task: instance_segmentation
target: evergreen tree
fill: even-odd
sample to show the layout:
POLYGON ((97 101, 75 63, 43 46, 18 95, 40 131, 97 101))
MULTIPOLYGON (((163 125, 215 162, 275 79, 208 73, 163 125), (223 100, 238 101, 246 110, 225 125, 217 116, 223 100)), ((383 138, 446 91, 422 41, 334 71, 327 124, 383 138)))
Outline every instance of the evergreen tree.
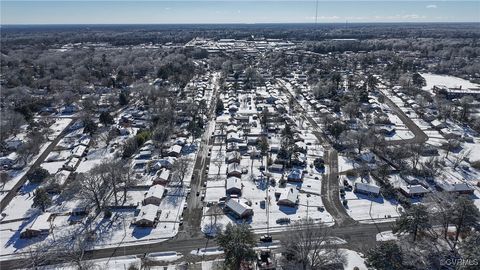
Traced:
POLYGON ((225 231, 219 234, 217 241, 220 247, 222 247, 225 255, 225 266, 229 269, 240 270, 243 262, 249 262, 255 259, 255 253, 254 248, 256 244, 255 237, 248 224, 232 225, 230 222, 226 227, 225 231))
POLYGON ((35 192, 33 200, 33 207, 40 207, 40 209, 44 212, 45 210, 52 202, 48 194, 45 190, 44 188, 38 188, 35 192))
POLYGON ((425 206, 420 204, 418 205, 414 205, 402 213, 400 217, 396 221, 393 232, 400 233, 404 232, 413 233, 413 241, 415 241, 417 237, 418 232, 422 232, 431 227, 429 220, 429 215, 425 206))
POLYGON ((399 246, 394 242, 382 242, 375 247, 376 248, 371 249, 366 253, 365 264, 369 267, 379 270, 401 270, 406 269, 403 260, 403 252, 399 246))

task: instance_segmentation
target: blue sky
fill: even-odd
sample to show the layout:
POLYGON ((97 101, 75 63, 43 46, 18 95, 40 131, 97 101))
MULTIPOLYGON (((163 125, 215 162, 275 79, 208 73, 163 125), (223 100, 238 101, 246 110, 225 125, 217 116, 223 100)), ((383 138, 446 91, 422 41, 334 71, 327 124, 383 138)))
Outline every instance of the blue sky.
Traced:
MULTIPOLYGON (((36 0, 32 1, 16 0, 7 1, 1 0, 1 24, 159 24, 182 23, 315 23, 315 16, 316 2, 295 0, 267 1, 226 0, 222 1, 187 0, 173 1, 134 1, 128 0, 106 1, 48 1, 36 0)), ((330 1, 320 0, 318 4, 318 23, 342 22, 480 22, 480 0, 472 1, 395 1, 391 0, 375 1, 330 1)))

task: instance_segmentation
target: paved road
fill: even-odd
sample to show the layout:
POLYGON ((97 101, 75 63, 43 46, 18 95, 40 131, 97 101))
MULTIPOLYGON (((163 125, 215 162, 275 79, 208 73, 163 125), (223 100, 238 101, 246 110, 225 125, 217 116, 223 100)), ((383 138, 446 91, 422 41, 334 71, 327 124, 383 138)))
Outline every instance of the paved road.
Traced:
POLYGON ((339 194, 338 165, 338 153, 331 145, 328 139, 324 137, 320 131, 320 127, 314 119, 310 116, 308 114, 304 107, 298 101, 286 88, 285 83, 279 82, 284 86, 280 88, 286 95, 293 99, 297 107, 301 110, 303 118, 309 122, 312 128, 312 132, 319 142, 325 146, 325 161, 329 168, 327 175, 323 179, 321 186, 321 191, 322 201, 326 211, 332 215, 337 225, 355 224, 358 223, 349 216, 340 200, 339 194))
MULTIPOLYGON (((208 245, 208 247, 215 247, 217 244, 214 239, 207 239, 203 237, 189 237, 191 238, 181 239, 175 238, 164 242, 156 243, 151 243, 132 246, 126 246, 115 248, 108 248, 91 251, 86 251, 84 259, 98 259, 129 255, 138 255, 142 256, 146 253, 158 252, 175 251, 185 256, 189 256, 192 260, 202 261, 202 255, 192 259, 191 252, 203 248, 208 245)), ((338 237, 347 241, 349 248, 360 250, 367 247, 372 247, 375 243, 377 234, 383 231, 391 230, 393 223, 380 223, 378 224, 357 224, 341 226, 334 226, 329 229, 331 237, 338 237)), ((13 259, 11 260, 0 261, 0 269, 11 269, 24 267, 28 263, 23 259, 13 259)), ((286 233, 282 232, 271 233, 274 240, 281 240, 286 233)))
POLYGON ((208 154, 213 142, 211 135, 214 130, 215 122, 215 110, 218 93, 217 76, 217 80, 214 80, 214 90, 207 115, 209 121, 205 130, 202 136, 200 145, 194 165, 194 169, 191 184, 190 182, 191 192, 187 200, 188 207, 184 213, 184 224, 183 229, 179 233, 179 238, 195 236, 201 235, 201 229, 200 227, 201 223, 203 203, 201 197, 203 184, 206 180, 207 167, 210 158, 208 154), (198 197, 196 193, 200 194, 198 197))
POLYGON ((1 200, 0 205, 0 211, 3 211, 6 207, 17 194, 18 190, 25 184, 28 179, 27 176, 30 173, 39 166, 40 166, 62 138, 67 134, 70 127, 75 121, 73 118, 72 120, 65 128, 49 145, 40 155, 34 163, 30 167, 25 175, 19 179, 17 183, 10 189, 5 197, 1 200))
POLYGON ((324 179, 322 183, 321 190, 322 198, 326 211, 331 214, 335 221, 338 226, 349 225, 358 223, 354 219, 349 216, 339 197, 338 158, 338 153, 335 149, 331 148, 326 151, 325 155, 326 157, 326 161, 329 165, 329 172, 324 179))
POLYGON ((379 91, 379 92, 384 98, 385 102, 400 119, 409 130, 414 134, 414 138, 398 140, 394 140, 386 141, 386 145, 401 145, 415 143, 423 143, 427 141, 428 137, 421 129, 418 125, 417 125, 387 96, 383 92, 379 91))

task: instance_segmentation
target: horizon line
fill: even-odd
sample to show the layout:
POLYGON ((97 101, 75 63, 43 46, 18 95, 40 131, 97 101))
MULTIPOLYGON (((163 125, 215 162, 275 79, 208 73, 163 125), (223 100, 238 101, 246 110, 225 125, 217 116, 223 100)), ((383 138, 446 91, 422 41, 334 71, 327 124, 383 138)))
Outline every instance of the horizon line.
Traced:
POLYGON ((92 23, 28 23, 6 24, 0 23, 0 26, 97 26, 115 26, 122 25, 126 26, 131 25, 250 25, 289 24, 319 25, 324 24, 339 24, 343 25, 348 24, 437 24, 441 23, 446 24, 480 24, 480 21, 424 21, 420 22, 416 21, 399 21, 383 22, 375 21, 355 22, 351 22, 348 21, 344 22, 277 22, 260 22, 256 23, 238 22, 231 22, 201 23, 184 23, 180 22, 176 23, 92 23))

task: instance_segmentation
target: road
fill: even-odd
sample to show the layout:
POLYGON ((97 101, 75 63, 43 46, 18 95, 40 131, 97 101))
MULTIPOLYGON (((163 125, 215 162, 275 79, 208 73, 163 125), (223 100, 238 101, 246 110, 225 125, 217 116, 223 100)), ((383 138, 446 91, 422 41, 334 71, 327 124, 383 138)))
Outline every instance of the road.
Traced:
MULTIPOLYGON (((200 225, 202 214, 202 201, 196 193, 201 191, 209 158, 208 150, 213 142, 211 138, 211 120, 202 138, 198 154, 195 161, 193 177, 191 183, 191 193, 188 199, 188 207, 185 213, 185 220, 184 227, 177 236, 164 242, 156 243, 147 243, 131 246, 98 249, 85 252, 85 259, 97 259, 128 255, 141 255, 154 252, 175 251, 191 258, 191 252, 201 248, 215 246, 215 240, 205 238, 200 231, 200 225)), ((329 171, 322 183, 321 192, 325 209, 335 218, 335 225, 330 228, 330 235, 338 237, 347 241, 350 248, 360 250, 374 245, 376 241, 375 234, 392 229, 393 222, 364 224, 354 221, 347 213, 340 200, 338 174, 338 153, 334 148, 329 146, 328 140, 322 134, 320 128, 314 119, 310 117, 298 101, 293 98, 302 113, 302 117, 310 123, 313 133, 320 142, 325 145, 325 160, 329 167, 329 171)), ((397 107, 390 105, 393 109, 416 136, 417 140, 423 139, 424 133, 397 107)), ((22 259, 0 260, 0 269, 8 269, 21 267, 22 259)), ((213 120, 217 93, 216 87, 215 94, 210 106, 209 119, 213 120)), ((281 240, 285 232, 272 232, 273 239, 281 240)), ((281 88, 287 95, 293 97, 287 89, 281 88)), ((192 256, 198 261, 202 260, 202 256, 192 256)), ((387 102, 393 102, 387 98, 387 102)))
POLYGON ((381 91, 378 91, 384 98, 385 103, 390 107, 392 111, 396 114, 407 128, 414 134, 414 138, 398 140, 394 140, 386 141, 386 145, 401 145, 415 143, 423 143, 427 141, 428 137, 405 113, 387 96, 381 91))
POLYGON ((322 201, 326 211, 332 215, 337 225, 345 225, 358 223, 349 216, 340 200, 339 192, 338 167, 338 153, 331 145, 328 139, 323 136, 320 127, 312 117, 308 115, 307 111, 305 109, 286 87, 284 83, 281 81, 279 82, 284 86, 279 88, 296 103, 296 107, 300 109, 303 118, 306 119, 312 128, 311 131, 320 143, 324 145, 325 151, 325 162, 329 168, 328 172, 323 179, 321 186, 321 191, 322 201))
POLYGON ((191 192, 187 199, 187 203, 188 207, 185 211, 184 216, 184 222, 183 229, 179 233, 178 238, 197 236, 201 234, 201 223, 203 204, 201 197, 203 184, 206 180, 205 178, 210 157, 209 156, 209 150, 214 142, 211 136, 215 128, 215 111, 218 92, 218 76, 214 81, 213 95, 209 106, 209 110, 207 116, 209 120, 203 134, 202 133, 201 141, 194 165, 194 169, 191 182, 190 184, 191 192), (197 194, 201 194, 198 197, 197 194))
POLYGON ((40 166, 62 138, 67 134, 70 127, 75 121, 75 117, 65 128, 49 145, 40 155, 34 163, 30 167, 23 177, 21 177, 15 185, 10 189, 5 197, 1 200, 0 205, 0 211, 3 211, 6 207, 17 194, 18 190, 25 184, 28 179, 28 175, 35 169, 40 166))
MULTIPOLYGON (((129 255, 137 255, 142 256, 147 253, 158 252, 175 251, 191 258, 190 252, 203 248, 208 244, 209 247, 218 246, 214 239, 207 239, 203 237, 191 237, 183 239, 175 238, 164 242, 156 243, 151 243, 132 246, 126 246, 115 248, 107 248, 90 251, 85 252, 84 259, 99 259, 106 258, 129 255)), ((352 249, 361 250, 366 247, 372 247, 375 243, 377 234, 383 231, 391 230, 393 223, 381 223, 377 224, 358 224, 339 226, 334 226, 328 229, 330 237, 338 237, 348 242, 347 247, 352 249)), ((12 269, 24 267, 28 263, 23 259, 17 259, 0 261, 0 269, 12 269)), ((271 234, 274 240, 282 240, 285 232, 276 232, 271 234)), ((197 256, 192 259, 201 262, 202 256, 197 256)))

